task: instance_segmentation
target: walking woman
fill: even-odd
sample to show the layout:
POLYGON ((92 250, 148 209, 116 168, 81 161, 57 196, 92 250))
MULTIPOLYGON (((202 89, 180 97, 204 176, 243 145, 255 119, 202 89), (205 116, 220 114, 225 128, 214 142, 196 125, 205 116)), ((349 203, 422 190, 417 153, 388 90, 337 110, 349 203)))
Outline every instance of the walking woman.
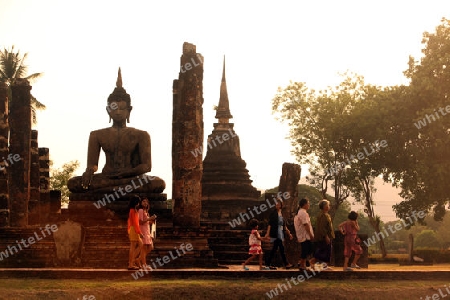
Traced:
POLYGON ((140 229, 142 233, 143 237, 143 246, 141 250, 140 257, 140 265, 144 268, 150 268, 146 263, 146 257, 151 251, 154 247, 153 242, 153 237, 151 236, 151 232, 150 227, 155 221, 157 215, 150 216, 149 213, 150 206, 148 198, 143 198, 141 202, 141 206, 139 210, 139 221, 140 229))
POLYGON ((139 263, 142 246, 142 234, 140 230, 138 209, 139 207, 140 199, 137 195, 131 198, 129 205, 128 230, 128 232, 130 242, 129 257, 128 270, 139 270, 139 263))
POLYGON ((266 261, 266 266, 272 269, 276 269, 276 267, 272 266, 271 263, 274 256, 278 249, 279 249, 282 260, 284 265, 287 270, 294 266, 286 260, 285 249, 283 244, 285 239, 285 232, 291 241, 293 237, 287 226, 282 214, 283 201, 279 197, 276 200, 276 210, 272 211, 269 217, 269 223, 265 237, 270 237, 270 242, 273 243, 273 246, 266 261))

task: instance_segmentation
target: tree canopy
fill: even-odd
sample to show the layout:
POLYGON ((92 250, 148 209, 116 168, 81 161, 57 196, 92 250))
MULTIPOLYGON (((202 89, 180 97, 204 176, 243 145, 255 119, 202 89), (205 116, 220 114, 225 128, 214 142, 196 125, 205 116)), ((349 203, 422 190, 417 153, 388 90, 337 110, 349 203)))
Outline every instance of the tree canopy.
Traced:
POLYGON ((410 84, 405 90, 405 94, 397 100, 403 106, 402 111, 407 117, 402 117, 404 124, 398 124, 400 133, 396 138, 404 145, 402 164, 395 164, 389 165, 385 173, 386 178, 391 177, 402 189, 402 197, 406 200, 395 206, 395 210, 399 216, 405 216, 412 210, 432 210, 435 218, 441 221, 445 213, 445 208, 450 199, 447 189, 450 172, 450 53, 450 21, 444 18, 434 33, 425 32, 423 36, 423 56, 420 60, 416 60, 412 57, 409 58, 409 67, 404 73, 410 80, 410 84))
MULTIPOLYGON (((28 71, 28 67, 25 63, 28 53, 21 55, 20 50, 15 50, 13 45, 10 49, 4 48, 3 51, 0 51, 0 82, 4 82, 9 86, 13 85, 17 79, 25 78, 31 82, 42 76, 42 73, 34 73, 30 75, 27 75, 28 71)), ((41 110, 46 108, 44 104, 40 102, 31 94, 31 102, 32 110, 33 122, 36 123, 36 109, 41 110)), ((10 90, 8 96, 10 102, 12 98, 10 90)))
POLYGON ((51 169, 50 184, 50 188, 56 190, 61 190, 61 201, 63 205, 68 204, 69 200, 69 191, 67 185, 68 180, 71 178, 79 166, 79 161, 73 161, 66 163, 59 169, 51 169))
POLYGON ((414 211, 431 211, 437 220, 442 219, 450 199, 446 190, 450 171, 450 115, 450 102, 448 98, 450 90, 450 21, 443 18, 435 33, 425 32, 422 41, 424 45, 423 56, 419 61, 409 57, 409 66, 405 74, 410 81, 410 85, 382 87, 365 84, 363 76, 347 73, 339 85, 322 91, 316 91, 307 87, 305 83, 292 82, 284 89, 280 88, 272 101, 273 110, 281 120, 287 122, 290 127, 290 137, 294 154, 300 163, 309 164, 311 176, 307 179, 325 195, 330 183, 335 192, 336 208, 351 194, 365 205, 365 211, 374 222, 373 226, 380 226, 373 208, 372 195, 375 191, 373 187, 373 178, 382 175, 385 180, 400 188, 403 201, 393 207, 398 217, 407 218, 414 211))

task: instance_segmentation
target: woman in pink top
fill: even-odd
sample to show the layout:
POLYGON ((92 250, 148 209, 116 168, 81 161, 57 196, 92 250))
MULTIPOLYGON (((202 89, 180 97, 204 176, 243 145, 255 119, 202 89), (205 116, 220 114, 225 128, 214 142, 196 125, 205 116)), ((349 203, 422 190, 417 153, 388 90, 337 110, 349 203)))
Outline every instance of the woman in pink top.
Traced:
POLYGON ((157 215, 149 216, 149 200, 145 197, 141 202, 141 207, 139 210, 139 223, 140 229, 142 233, 143 239, 143 245, 140 256, 140 263, 143 268, 150 268, 146 263, 146 257, 151 251, 154 247, 153 242, 153 238, 151 234, 150 226, 155 222, 156 216, 157 215))
POLYGON ((345 237, 344 242, 344 262, 343 271, 353 271, 353 268, 361 269, 357 264, 357 263, 363 251, 360 245, 360 240, 356 233, 360 230, 359 225, 357 221, 358 215, 355 211, 351 211, 348 216, 348 220, 343 222, 339 225, 339 229, 345 237), (352 264, 351 262, 351 267, 348 267, 349 260, 353 252, 355 252, 355 254, 352 264))
POLYGON ((140 258, 139 257, 141 252, 142 244, 142 238, 141 240, 142 234, 139 225, 139 219, 138 210, 140 199, 137 195, 130 200, 129 205, 128 229, 128 233, 130 242, 129 259, 128 270, 139 270, 139 266, 138 266, 140 258))

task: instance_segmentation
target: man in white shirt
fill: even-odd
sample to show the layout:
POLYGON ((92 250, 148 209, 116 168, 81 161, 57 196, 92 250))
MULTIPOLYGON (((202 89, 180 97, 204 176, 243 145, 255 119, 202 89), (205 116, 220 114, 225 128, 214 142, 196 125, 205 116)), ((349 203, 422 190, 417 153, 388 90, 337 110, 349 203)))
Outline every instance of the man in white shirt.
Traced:
MULTIPOLYGON (((300 244, 301 242, 301 256, 299 262, 299 270, 306 270, 306 259, 313 254, 313 247, 312 240, 314 239, 314 235, 309 215, 307 211, 310 206, 309 200, 305 198, 302 198, 299 203, 300 208, 297 215, 294 219, 294 224, 296 232, 297 239, 300 244)), ((314 268, 315 259, 314 257, 309 260, 311 268, 314 268)))

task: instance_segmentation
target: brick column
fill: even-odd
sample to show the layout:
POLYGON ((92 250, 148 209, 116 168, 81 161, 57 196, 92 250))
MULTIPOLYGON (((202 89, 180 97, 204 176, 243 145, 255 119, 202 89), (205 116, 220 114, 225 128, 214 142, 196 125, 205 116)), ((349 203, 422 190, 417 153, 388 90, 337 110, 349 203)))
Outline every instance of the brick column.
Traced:
POLYGON ((31 96, 30 92, 31 88, 27 80, 22 79, 11 86, 12 92, 12 98, 9 118, 10 128, 10 160, 7 161, 12 164, 8 167, 9 181, 9 189, 11 202, 10 225, 13 227, 26 227, 28 224, 28 206, 30 186, 31 128, 31 108, 30 104, 31 96))
MULTIPOLYGON (((280 177, 278 191, 282 193, 281 196, 284 202, 283 207, 283 216, 288 224, 288 228, 294 236, 295 230, 293 224, 293 219, 297 211, 298 203, 298 191, 297 186, 300 179, 301 169, 300 165, 291 163, 283 163, 282 170, 282 174, 280 177)), ((299 259, 300 250, 300 246, 296 239, 290 240, 288 237, 285 241, 285 246, 286 254, 288 261, 295 264, 299 259)))
POLYGON ((6 166, 4 160, 8 155, 8 137, 9 133, 8 114, 8 86, 4 83, 0 83, 0 159, 1 157, 0 166, 1 170, 0 171, 0 227, 10 226, 10 205, 9 200, 8 177, 8 171, 6 166))
POLYGON ((28 214, 29 212, 28 221, 29 225, 39 225, 39 211, 40 189, 39 153, 38 150, 38 130, 32 130, 31 135, 31 156, 30 179, 30 197, 28 207, 28 214))
POLYGON ((202 149, 203 143, 203 91, 202 87, 203 75, 203 58, 200 54, 196 53, 196 46, 188 43, 184 43, 179 75, 179 80, 174 80, 173 89, 173 117, 172 140, 172 159, 173 181, 172 191, 173 203, 173 222, 174 226, 190 227, 200 227, 201 205, 201 197, 202 159, 202 155, 193 155, 196 149, 202 149))
POLYGON ((49 148, 38 148, 39 158, 39 173, 40 191, 39 212, 40 220, 40 224, 44 224, 49 221, 50 209, 50 177, 49 173, 50 169, 49 148))
POLYGON ((280 178, 278 191, 283 193, 289 193, 289 197, 283 198, 284 203, 283 216, 289 220, 292 220, 295 215, 297 211, 298 203, 298 191, 297 186, 300 180, 301 166, 297 164, 289 163, 284 163, 282 167, 282 174, 280 178))

